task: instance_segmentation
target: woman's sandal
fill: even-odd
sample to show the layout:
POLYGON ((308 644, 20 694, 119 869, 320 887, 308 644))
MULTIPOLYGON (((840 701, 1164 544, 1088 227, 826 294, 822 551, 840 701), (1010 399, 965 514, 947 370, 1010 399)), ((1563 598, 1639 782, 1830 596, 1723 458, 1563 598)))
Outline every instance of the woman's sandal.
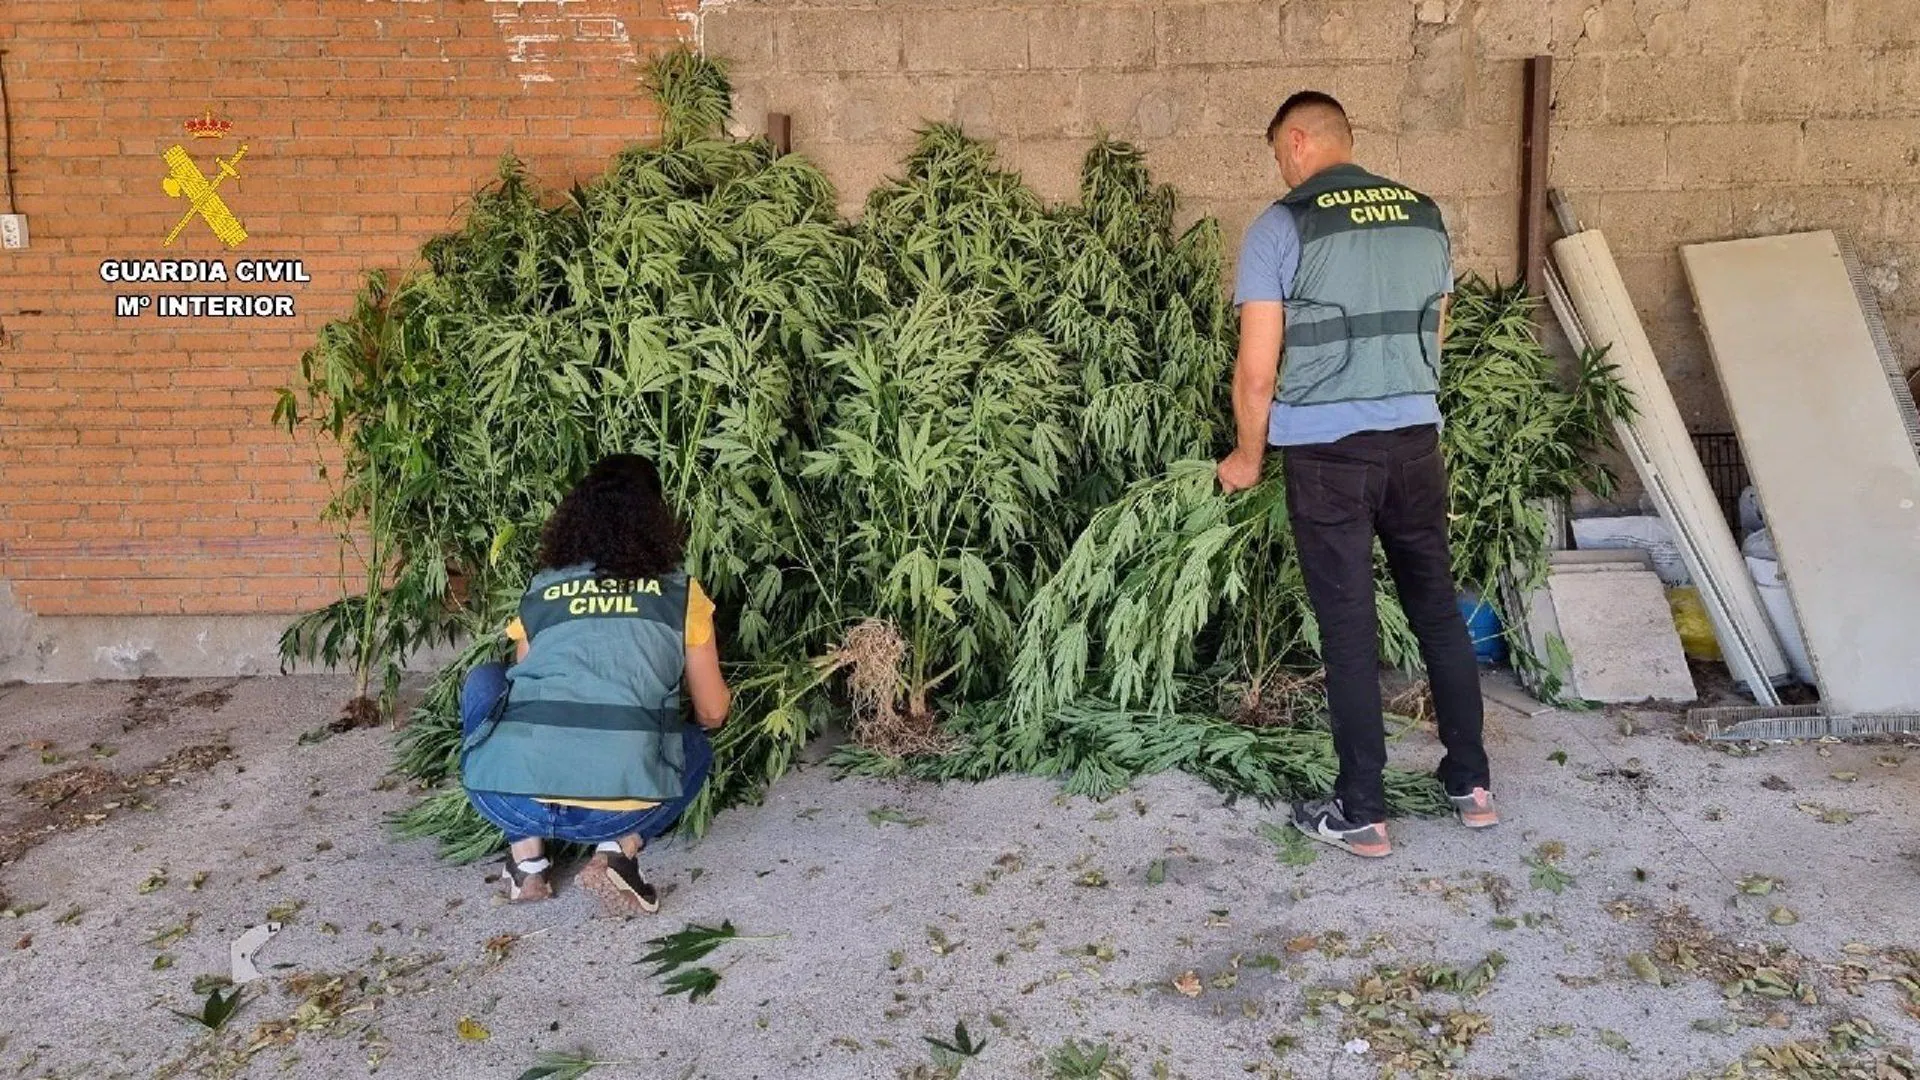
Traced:
POLYGON ((550 898, 553 894, 548 875, 551 865, 549 860, 543 857, 534 860, 518 861, 509 861, 506 876, 508 901, 512 903, 531 902, 550 898))

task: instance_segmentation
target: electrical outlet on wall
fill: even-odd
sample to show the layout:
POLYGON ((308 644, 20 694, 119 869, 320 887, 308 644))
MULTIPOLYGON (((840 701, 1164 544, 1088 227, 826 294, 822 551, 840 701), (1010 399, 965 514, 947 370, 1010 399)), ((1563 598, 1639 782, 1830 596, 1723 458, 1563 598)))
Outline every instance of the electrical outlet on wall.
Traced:
POLYGON ((29 246, 27 220, 25 214, 0 214, 0 247, 9 250, 24 249, 29 246))

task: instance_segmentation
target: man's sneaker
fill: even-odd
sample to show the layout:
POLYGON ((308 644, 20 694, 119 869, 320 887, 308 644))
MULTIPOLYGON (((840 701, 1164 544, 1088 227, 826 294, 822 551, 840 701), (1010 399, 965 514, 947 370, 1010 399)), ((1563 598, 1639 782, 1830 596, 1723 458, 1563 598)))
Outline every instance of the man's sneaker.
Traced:
POLYGON ((508 901, 516 903, 543 900, 552 897, 552 890, 547 873, 551 865, 546 858, 519 862, 509 860, 506 876, 508 901))
POLYGON ((656 912, 659 907, 657 890, 640 875, 637 859, 618 852, 596 851, 587 864, 580 879, 582 885, 599 897, 606 912, 613 915, 627 915, 656 912))
POLYGON ((1309 837, 1366 858, 1382 858, 1391 853, 1384 822, 1375 824, 1359 824, 1348 821, 1337 798, 1293 804, 1293 823, 1300 832, 1309 837))
POLYGON ((1487 789, 1477 786, 1469 794, 1449 797, 1449 801, 1457 813, 1463 825, 1471 829, 1484 829, 1499 824, 1499 816, 1493 805, 1493 797, 1487 789))

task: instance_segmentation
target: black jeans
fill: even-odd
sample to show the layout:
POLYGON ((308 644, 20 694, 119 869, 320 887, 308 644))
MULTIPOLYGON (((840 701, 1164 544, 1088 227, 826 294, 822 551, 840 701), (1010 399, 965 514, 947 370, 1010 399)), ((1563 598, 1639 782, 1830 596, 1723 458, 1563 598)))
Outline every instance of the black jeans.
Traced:
POLYGON ((1374 823, 1386 820, 1383 772, 1386 761, 1372 543, 1379 536, 1402 606, 1417 637, 1432 690, 1440 737, 1447 751, 1437 773, 1451 795, 1490 785, 1490 768, 1482 738, 1483 712, 1477 664, 1450 572, 1447 483, 1436 427, 1424 425, 1391 431, 1358 433, 1333 443, 1285 448, 1283 460, 1290 520, 1308 595, 1319 625, 1334 740, 1341 768, 1335 790, 1350 822, 1374 823))

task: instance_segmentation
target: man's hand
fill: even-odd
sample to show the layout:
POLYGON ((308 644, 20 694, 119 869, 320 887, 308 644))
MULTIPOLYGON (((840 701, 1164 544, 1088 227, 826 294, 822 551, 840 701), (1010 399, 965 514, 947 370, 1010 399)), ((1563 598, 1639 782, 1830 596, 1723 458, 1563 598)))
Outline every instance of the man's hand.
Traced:
POLYGON ((1216 472, 1224 492, 1230 494, 1253 487, 1259 482, 1262 466, 1262 458, 1258 455, 1248 455, 1238 449, 1219 462, 1216 472))

